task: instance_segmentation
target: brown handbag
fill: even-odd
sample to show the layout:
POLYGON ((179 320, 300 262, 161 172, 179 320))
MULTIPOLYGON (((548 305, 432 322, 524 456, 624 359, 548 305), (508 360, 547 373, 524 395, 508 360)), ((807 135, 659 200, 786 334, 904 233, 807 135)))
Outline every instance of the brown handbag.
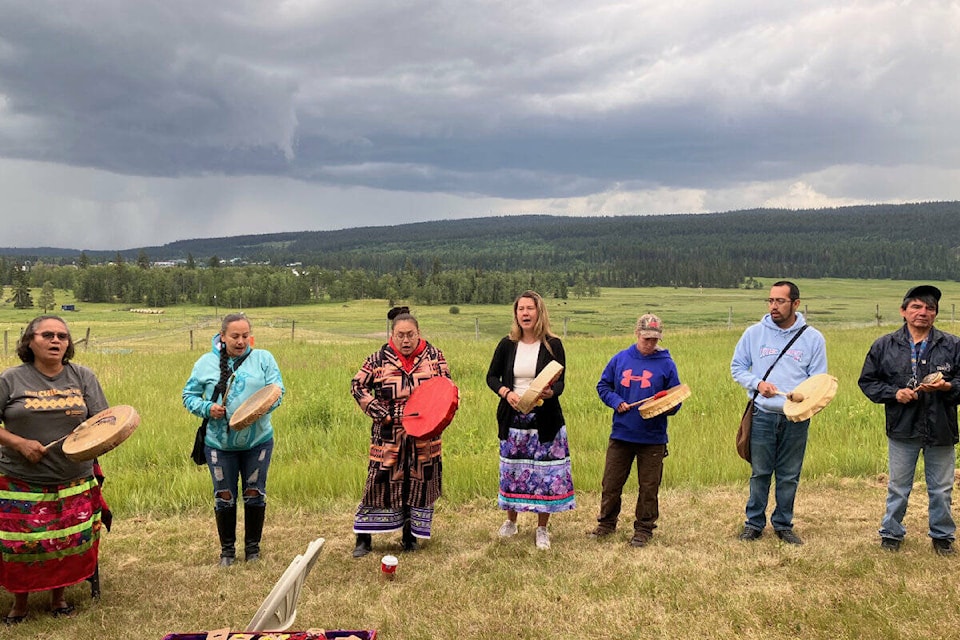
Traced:
POLYGON ((736 449, 739 456, 747 462, 751 462, 750 443, 750 437, 755 400, 751 399, 747 404, 740 421, 736 436, 736 449))
MULTIPOLYGON (((758 389, 747 404, 742 416, 736 435, 736 449, 739 457, 751 464, 750 442, 752 422, 756 398, 759 393, 758 389)), ((778 361, 787 351, 806 329, 808 325, 804 325, 780 352, 776 359, 767 370, 761 381, 765 381, 778 361)))

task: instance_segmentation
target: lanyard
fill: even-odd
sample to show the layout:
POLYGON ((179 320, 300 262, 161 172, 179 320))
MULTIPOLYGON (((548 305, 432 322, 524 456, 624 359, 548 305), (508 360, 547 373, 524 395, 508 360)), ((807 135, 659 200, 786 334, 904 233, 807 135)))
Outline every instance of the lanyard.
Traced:
POLYGON ((928 339, 924 338, 918 345, 911 340, 911 365, 913 380, 916 381, 917 379, 918 361, 922 356, 928 344, 928 339))

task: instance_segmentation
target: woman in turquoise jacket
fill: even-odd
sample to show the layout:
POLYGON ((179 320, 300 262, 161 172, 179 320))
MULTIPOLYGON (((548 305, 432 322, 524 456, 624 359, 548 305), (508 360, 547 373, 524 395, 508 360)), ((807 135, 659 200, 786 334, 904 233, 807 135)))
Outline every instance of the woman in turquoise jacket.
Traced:
POLYGON ((192 413, 207 420, 204 451, 213 482, 216 520, 221 549, 219 566, 230 566, 236 558, 237 483, 242 483, 245 537, 244 541, 245 561, 253 561, 259 558, 261 537, 265 513, 266 480, 274 444, 271 413, 281 403, 284 389, 281 374, 275 359, 269 351, 252 348, 251 323, 245 315, 236 313, 224 316, 220 333, 213 338, 212 350, 199 358, 183 390, 183 404, 192 413), (237 430, 229 428, 229 418, 244 401, 269 383, 279 386, 281 395, 265 414, 246 428, 237 430))

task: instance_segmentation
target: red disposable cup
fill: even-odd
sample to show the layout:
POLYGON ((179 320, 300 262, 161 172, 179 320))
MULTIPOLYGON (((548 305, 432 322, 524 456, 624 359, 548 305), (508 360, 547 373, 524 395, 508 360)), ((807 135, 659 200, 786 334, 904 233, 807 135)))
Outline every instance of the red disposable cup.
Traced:
POLYGON ((391 555, 385 555, 381 560, 381 577, 386 580, 394 580, 398 564, 398 557, 391 555))

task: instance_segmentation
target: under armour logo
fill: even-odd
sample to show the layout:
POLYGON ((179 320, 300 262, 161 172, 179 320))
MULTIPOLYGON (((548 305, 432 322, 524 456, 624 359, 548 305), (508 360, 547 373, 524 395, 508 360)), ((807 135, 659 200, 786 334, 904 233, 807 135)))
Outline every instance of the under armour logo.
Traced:
POLYGON ((647 388, 651 386, 651 380, 653 373, 645 369, 640 376, 633 376, 633 369, 628 369, 624 371, 621 383, 622 386, 629 388, 632 382, 639 381, 641 388, 647 388))

